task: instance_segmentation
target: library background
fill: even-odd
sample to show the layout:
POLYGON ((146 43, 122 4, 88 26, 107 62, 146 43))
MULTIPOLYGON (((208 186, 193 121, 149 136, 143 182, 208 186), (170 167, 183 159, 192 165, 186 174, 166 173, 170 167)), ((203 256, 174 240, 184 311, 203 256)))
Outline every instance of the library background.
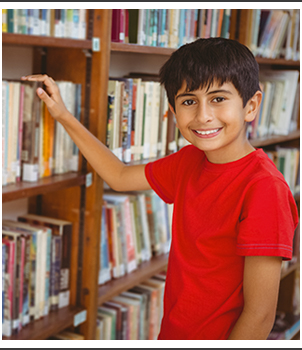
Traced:
MULTIPOLYGON (((156 339, 162 315, 162 304, 166 268, 170 246, 172 206, 164 203, 152 192, 114 193, 99 177, 82 156, 62 127, 53 120, 35 94, 36 84, 20 82, 20 76, 34 73, 46 73, 57 81, 66 106, 93 134, 103 142, 125 163, 138 164, 175 152, 186 144, 175 125, 173 117, 168 111, 167 98, 158 81, 158 70, 176 48, 200 37, 220 36, 237 40, 249 47, 259 63, 261 84, 264 94, 261 111, 247 131, 252 145, 265 150, 285 177, 300 209, 299 156, 299 127, 300 11, 296 9, 275 10, 253 9, 247 10, 231 9, 159 9, 29 10, 2 9, 2 160, 2 201, 3 205, 2 240, 2 340, 59 339, 156 339)), ((276 319, 269 339, 300 339, 300 256, 298 227, 294 239, 293 260, 283 263, 276 319)))

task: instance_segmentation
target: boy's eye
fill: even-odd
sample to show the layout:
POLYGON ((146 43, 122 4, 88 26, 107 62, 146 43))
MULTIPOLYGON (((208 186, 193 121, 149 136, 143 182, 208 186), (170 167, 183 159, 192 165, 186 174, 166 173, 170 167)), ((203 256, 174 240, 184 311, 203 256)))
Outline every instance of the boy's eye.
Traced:
POLYGON ((191 106, 191 105, 195 104, 195 101, 190 99, 188 100, 186 100, 182 103, 187 106, 191 106))
POLYGON ((226 99, 223 97, 215 97, 212 101, 216 103, 222 102, 226 99))

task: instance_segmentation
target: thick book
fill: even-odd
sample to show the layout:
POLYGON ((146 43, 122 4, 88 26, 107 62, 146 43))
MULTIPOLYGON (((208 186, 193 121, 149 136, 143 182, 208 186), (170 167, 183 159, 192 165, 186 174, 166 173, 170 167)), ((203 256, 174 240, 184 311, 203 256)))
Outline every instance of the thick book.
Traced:
POLYGON ((31 214, 26 214, 28 215, 19 216, 18 221, 30 223, 36 225, 40 225, 48 227, 52 230, 52 235, 57 235, 62 237, 61 265, 60 272, 60 283, 59 304, 59 308, 61 308, 69 305, 70 295, 70 280, 71 258, 72 231, 72 223, 68 221, 42 216, 31 214))

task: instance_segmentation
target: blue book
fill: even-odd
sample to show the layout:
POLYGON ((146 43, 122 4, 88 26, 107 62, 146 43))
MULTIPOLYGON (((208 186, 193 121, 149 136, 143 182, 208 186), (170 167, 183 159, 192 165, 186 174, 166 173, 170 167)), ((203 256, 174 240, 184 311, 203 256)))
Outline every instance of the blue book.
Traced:
POLYGON ((186 10, 184 9, 180 9, 180 19, 179 24, 180 24, 178 36, 179 39, 178 44, 179 47, 183 45, 185 42, 184 43, 185 31, 185 18, 186 10))
POLYGON ((165 47, 166 45, 166 23, 167 13, 167 9, 162 9, 162 13, 161 22, 162 20, 161 29, 161 38, 160 45, 161 47, 165 47))

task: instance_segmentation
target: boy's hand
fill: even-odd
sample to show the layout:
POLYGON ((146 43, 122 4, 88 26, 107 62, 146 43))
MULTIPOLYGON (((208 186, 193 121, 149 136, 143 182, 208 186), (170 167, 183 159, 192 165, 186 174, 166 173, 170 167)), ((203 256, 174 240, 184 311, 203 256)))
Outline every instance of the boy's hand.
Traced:
POLYGON ((65 106, 63 101, 58 87, 54 80, 50 77, 46 75, 30 75, 21 77, 21 80, 34 81, 38 81, 43 83, 46 87, 46 91, 39 87, 36 92, 40 99, 44 101, 50 113, 54 118, 60 122, 63 122, 65 118, 71 115, 65 106))

